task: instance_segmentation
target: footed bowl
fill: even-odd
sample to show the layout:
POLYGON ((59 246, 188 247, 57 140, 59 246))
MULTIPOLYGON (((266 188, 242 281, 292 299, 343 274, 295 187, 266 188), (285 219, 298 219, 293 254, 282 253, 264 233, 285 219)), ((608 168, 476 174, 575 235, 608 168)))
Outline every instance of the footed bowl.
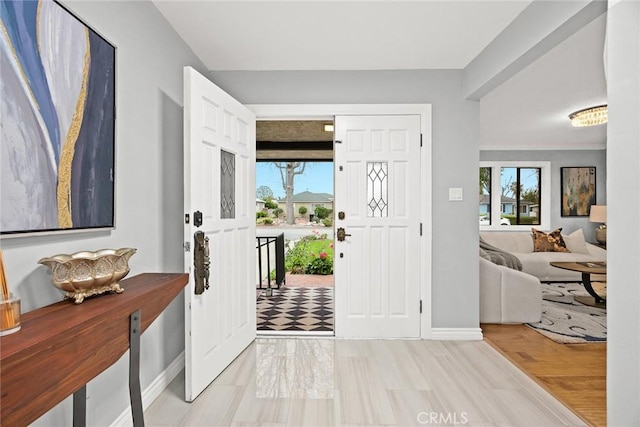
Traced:
POLYGON ((87 297, 112 291, 118 293, 125 291, 119 285, 119 281, 125 277, 130 271, 128 263, 131 256, 137 251, 133 248, 123 248, 119 249, 104 249, 93 252, 87 251, 78 252, 73 254, 61 254, 40 259, 38 263, 49 267, 53 273, 52 282, 53 286, 65 292, 65 299, 74 299, 76 304, 80 304, 87 297))

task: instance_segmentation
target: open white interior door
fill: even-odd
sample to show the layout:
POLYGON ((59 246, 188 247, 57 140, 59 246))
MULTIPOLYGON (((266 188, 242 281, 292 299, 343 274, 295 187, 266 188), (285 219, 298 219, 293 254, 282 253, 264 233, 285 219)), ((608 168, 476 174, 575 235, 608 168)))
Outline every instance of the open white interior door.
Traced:
POLYGON ((185 213, 190 219, 185 225, 185 240, 191 248, 185 255, 185 270, 190 276, 185 298, 185 400, 192 401, 255 339, 256 330, 255 299, 255 130, 255 114, 189 66, 184 68, 184 147, 185 213), (196 295, 194 263, 194 253, 198 250, 193 234, 201 230, 209 242, 209 288, 196 295))
POLYGON ((412 338, 420 336, 420 256, 421 250, 420 199, 420 115, 399 115, 395 116, 335 116, 334 168, 335 172, 335 224, 336 234, 334 254, 335 294, 335 329, 337 337, 412 338), (342 229, 345 235, 341 242, 342 229))

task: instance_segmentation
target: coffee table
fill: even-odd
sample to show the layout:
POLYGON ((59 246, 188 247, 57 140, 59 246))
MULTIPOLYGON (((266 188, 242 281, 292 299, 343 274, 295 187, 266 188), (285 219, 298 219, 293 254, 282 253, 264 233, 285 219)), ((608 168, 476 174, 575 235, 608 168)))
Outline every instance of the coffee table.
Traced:
POLYGON ((550 265, 555 267, 582 273, 582 283, 586 291, 594 298, 583 296, 585 297, 578 296, 574 297, 575 300, 584 304, 603 308, 606 307, 606 299, 600 295, 593 289, 591 279, 591 274, 606 275, 606 262, 597 262, 550 262, 550 265))

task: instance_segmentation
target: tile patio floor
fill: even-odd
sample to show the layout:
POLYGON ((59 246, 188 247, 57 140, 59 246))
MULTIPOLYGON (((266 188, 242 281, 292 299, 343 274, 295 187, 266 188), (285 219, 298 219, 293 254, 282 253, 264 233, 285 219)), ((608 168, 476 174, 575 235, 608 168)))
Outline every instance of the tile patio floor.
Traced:
POLYGON ((333 287, 333 283, 334 275, 308 275, 294 274, 286 273, 285 278, 285 286, 290 287, 333 287))

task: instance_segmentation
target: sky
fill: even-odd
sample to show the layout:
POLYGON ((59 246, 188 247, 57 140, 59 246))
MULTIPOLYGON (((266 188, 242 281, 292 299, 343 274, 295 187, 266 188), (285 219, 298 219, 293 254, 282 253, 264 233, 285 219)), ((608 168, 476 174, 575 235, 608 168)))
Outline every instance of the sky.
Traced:
MULTIPOLYGON (((523 190, 532 189, 538 187, 537 176, 533 173, 531 169, 521 169, 521 179, 523 187, 522 186, 523 190)), ((504 168, 501 177, 501 184, 503 187, 507 186, 509 182, 516 182, 516 168, 504 168)))
MULTIPOLYGON (((307 162, 304 174, 300 175, 296 175, 294 183, 294 193, 296 194, 304 191, 308 191, 316 193, 324 193, 333 194, 333 162, 307 162)), ((276 199, 280 198, 284 198, 285 193, 283 188, 279 170, 272 162, 256 162, 256 188, 265 185, 271 188, 276 199)))

